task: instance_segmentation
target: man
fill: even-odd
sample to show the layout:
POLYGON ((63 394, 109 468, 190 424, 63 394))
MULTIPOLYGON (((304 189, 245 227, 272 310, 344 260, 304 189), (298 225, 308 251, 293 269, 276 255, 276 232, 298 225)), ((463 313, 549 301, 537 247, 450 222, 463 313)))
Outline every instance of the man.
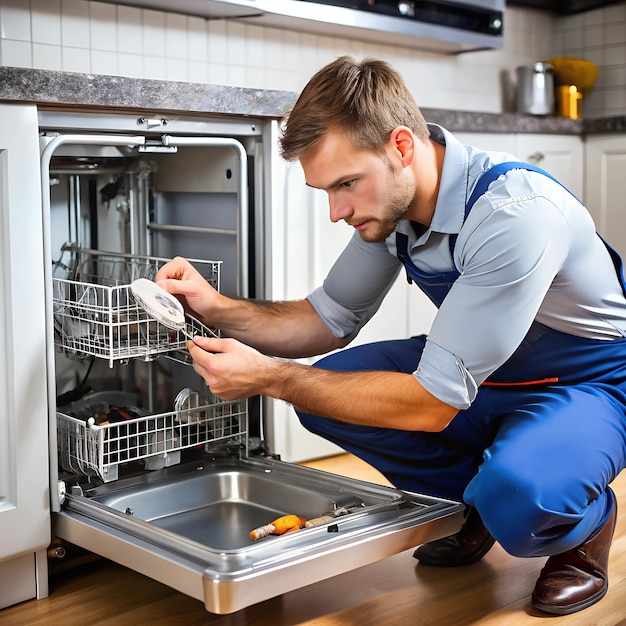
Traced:
POLYGON ((578 200, 552 178, 523 164, 499 165, 514 158, 463 145, 442 127, 427 125, 401 78, 383 62, 342 57, 319 71, 306 86, 287 119, 280 143, 285 159, 300 159, 307 185, 327 192, 331 219, 353 225, 355 234, 320 288, 302 301, 275 303, 228 299, 214 291, 184 259, 174 259, 159 272, 156 280, 198 316, 221 329, 229 339, 198 338, 188 346, 196 369, 217 396, 227 399, 263 394, 293 403, 305 427, 333 441, 375 466, 399 488, 466 501, 469 513, 460 533, 418 548, 415 555, 422 563, 437 566, 466 565, 482 559, 496 539, 509 553, 522 557, 549 556, 531 596, 534 606, 549 613, 570 614, 600 601, 608 589, 608 558, 618 507, 609 485, 626 464, 626 300, 619 259, 596 234, 591 217, 578 200), (345 347, 372 315, 401 269, 439 308, 428 337, 403 338, 337 351, 311 367, 272 357, 308 357, 345 347))

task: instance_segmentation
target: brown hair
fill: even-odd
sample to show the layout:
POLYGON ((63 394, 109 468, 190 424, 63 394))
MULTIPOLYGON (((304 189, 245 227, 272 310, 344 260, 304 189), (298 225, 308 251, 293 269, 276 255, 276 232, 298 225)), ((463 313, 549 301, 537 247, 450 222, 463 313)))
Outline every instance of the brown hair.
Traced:
POLYGON ((426 141, 429 135, 425 120, 401 76, 382 60, 366 59, 360 62, 348 56, 342 56, 317 72, 306 85, 293 108, 288 115, 280 139, 281 155, 288 161, 299 159, 315 147, 329 130, 343 131, 356 147, 375 150, 382 153, 393 129, 399 126, 409 127, 421 141, 426 141))

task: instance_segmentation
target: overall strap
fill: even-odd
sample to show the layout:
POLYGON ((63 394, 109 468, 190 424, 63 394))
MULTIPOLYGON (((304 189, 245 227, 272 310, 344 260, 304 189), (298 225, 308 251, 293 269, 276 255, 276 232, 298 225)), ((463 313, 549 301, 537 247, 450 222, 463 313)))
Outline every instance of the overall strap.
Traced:
POLYGON ((511 161, 512 162, 504 162, 493 166, 482 174, 479 178, 473 191, 466 205, 465 216, 466 218, 474 204, 487 190, 490 184, 502 175, 513 169, 522 169, 536 172, 546 176, 566 189, 572 196, 577 197, 550 174, 544 170, 534 165, 528 163, 511 161))
MULTIPOLYGON (((576 197, 573 193, 566 188, 563 184, 546 171, 534 165, 528 163, 515 161, 510 161, 497 164, 488 169, 479 177, 473 190, 466 204, 464 220, 466 219, 475 202, 487 191, 491 183, 504 174, 513 169, 522 169, 536 172, 546 176, 561 186, 572 195, 576 197)), ((452 235, 449 241, 451 254, 453 253, 457 238, 457 235, 452 235)))
MULTIPOLYGON (((522 169, 536 172, 546 176, 561 186, 580 202, 576 195, 550 174, 544 170, 534 165, 528 163, 511 161, 512 162, 504 162, 493 166, 482 174, 478 180, 465 208, 465 217, 466 219, 472 207, 475 203, 487 190, 490 184, 500 176, 513 169, 522 169)), ((610 256, 621 284, 624 295, 626 298, 626 281, 624 278, 624 271, 623 262, 620 256, 598 232, 597 234, 600 238, 608 250, 610 256)), ((450 249, 453 254, 457 236, 455 235, 450 238, 450 249)))

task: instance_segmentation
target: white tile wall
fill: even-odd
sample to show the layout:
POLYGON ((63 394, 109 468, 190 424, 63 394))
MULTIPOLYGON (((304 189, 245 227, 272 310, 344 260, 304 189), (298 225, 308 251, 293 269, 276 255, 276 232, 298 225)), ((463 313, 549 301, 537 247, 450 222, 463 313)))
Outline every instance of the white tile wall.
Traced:
POLYGON ((81 0, 62 0, 61 5, 61 42, 64 49, 67 48, 74 49, 78 48, 87 49, 90 47, 90 35, 89 28, 85 28, 89 21, 89 4, 81 0))
MULTIPOLYGON (((61 45, 61 23, 60 0, 31 0, 31 34, 33 43, 40 43, 60 47, 61 45)), ((35 55, 33 55, 33 62, 35 62, 35 55)))
POLYGON ((31 41, 31 14, 28 6, 18 0, 3 0, 0 6, 0 34, 3 39, 25 41, 31 41))
POLYGON ((601 78, 588 103, 587 112, 626 112, 624 94, 626 82, 626 3, 568 18, 556 18, 549 13, 513 8, 507 9, 505 19, 505 45, 503 49, 450 56, 391 46, 327 37, 223 20, 211 20, 155 10, 142 9, 89 0, 0 0, 0 65, 241 86, 259 88, 299 91, 318 68, 341 54, 378 57, 387 60, 403 74, 421 106, 497 112, 511 109, 504 86, 513 83, 517 66, 565 52, 586 55, 602 64, 601 78))
POLYGON ((556 51, 562 55, 588 59, 598 64, 600 69, 597 82, 588 98, 583 101, 583 112, 585 117, 594 117, 626 114, 626 1, 602 8, 571 16, 558 18, 555 23, 556 51))
MULTIPOLYGON (((140 9, 132 7, 117 6, 117 45, 118 53, 136 55, 140 57, 143 45, 142 40, 142 14, 140 9)), ((78 2, 85 5, 89 5, 83 0, 74 0, 74 2, 78 2)))
POLYGON ((118 50, 117 35, 117 7, 113 5, 95 2, 89 2, 89 22, 83 25, 89 29, 90 43, 91 50, 106 51, 114 53, 118 50))

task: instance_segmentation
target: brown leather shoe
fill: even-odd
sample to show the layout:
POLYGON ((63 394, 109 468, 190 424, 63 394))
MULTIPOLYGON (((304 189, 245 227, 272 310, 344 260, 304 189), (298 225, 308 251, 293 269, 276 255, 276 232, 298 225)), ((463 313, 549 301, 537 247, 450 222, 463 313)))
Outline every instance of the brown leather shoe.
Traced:
POLYGON ((470 565, 477 562, 483 558, 496 542, 484 525, 476 509, 470 506, 467 510, 467 515, 461 530, 456 534, 423 545, 417 548, 413 555, 422 564, 437 567, 453 567, 470 565))
POLYGON ((613 499, 612 509, 607 519, 600 529, 591 539, 577 547, 561 554, 550 557, 542 570, 532 595, 532 603, 534 607, 548 613, 560 615, 567 615, 584 609, 599 601, 608 591, 608 558, 617 519, 617 503, 612 490, 610 494, 613 499))

